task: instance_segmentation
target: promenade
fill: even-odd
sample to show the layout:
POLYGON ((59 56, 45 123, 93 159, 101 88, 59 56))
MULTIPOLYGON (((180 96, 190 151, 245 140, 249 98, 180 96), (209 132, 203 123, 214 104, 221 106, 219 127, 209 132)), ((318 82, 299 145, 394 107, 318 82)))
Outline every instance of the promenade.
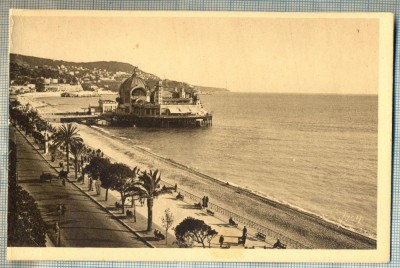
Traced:
POLYGON ((33 148, 27 140, 18 130, 14 132, 14 128, 9 128, 10 139, 15 140, 17 144, 17 149, 18 161, 17 165, 18 175, 18 184, 30 193, 37 203, 47 227, 47 233, 53 244, 57 246, 58 242, 58 238, 54 228, 55 224, 59 219, 59 214, 57 210, 57 204, 65 204, 66 210, 65 214, 60 217, 61 220, 59 225, 61 229, 60 247, 118 247, 135 248, 148 247, 145 243, 123 226, 73 185, 68 183, 64 187, 59 179, 54 179, 51 183, 47 182, 40 182, 39 177, 42 171, 50 172, 57 176, 56 171, 50 166, 48 162, 41 157, 37 148, 33 148))
MULTIPOLYGON (((257 189, 250 189, 231 184, 226 180, 220 180, 210 177, 198 170, 185 166, 170 159, 157 155, 157 152, 152 152, 139 146, 133 146, 103 129, 77 124, 79 134, 83 139, 85 144, 93 149, 99 149, 113 161, 126 164, 131 167, 137 166, 144 170, 152 170, 159 169, 162 173, 163 183, 178 184, 180 190, 186 196, 185 200, 189 205, 199 201, 203 195, 209 196, 211 208, 217 217, 225 217, 224 222, 230 214, 235 221, 240 223, 240 229, 244 224, 248 227, 249 233, 254 234, 257 230, 265 234, 269 243, 275 242, 277 238, 287 244, 289 248, 310 248, 333 249, 344 249, 348 248, 369 249, 376 248, 376 240, 348 229, 342 226, 313 214, 269 198, 259 193, 257 189)), ((40 114, 56 113, 68 111, 72 106, 68 108, 51 105, 41 100, 36 100, 31 96, 20 96, 22 105, 28 103, 37 108, 40 114)), ((298 187, 294 183, 288 187, 298 187)), ((247 178, 253 180, 260 178, 247 178)))
MULTIPOLYGON (((149 232, 146 232, 147 220, 147 207, 136 201, 136 221, 132 218, 128 218, 121 213, 121 209, 115 208, 115 202, 120 202, 119 193, 110 190, 107 203, 105 199, 105 189, 98 195, 95 190, 89 191, 88 179, 84 183, 74 181, 74 171, 72 166, 71 168, 68 181, 64 187, 58 177, 51 182, 40 182, 39 177, 42 171, 52 172, 55 177, 60 170, 59 165, 60 160, 51 163, 49 155, 44 155, 32 138, 26 137, 18 131, 10 130, 10 139, 16 138, 18 148, 18 164, 19 184, 31 194, 37 202, 47 226, 49 236, 55 245, 57 245, 57 237, 53 227, 58 220, 57 204, 62 203, 67 207, 67 212, 61 218, 61 246, 70 247, 149 247, 177 247, 173 228, 168 230, 168 243, 164 240, 159 241, 154 238, 153 232, 156 228, 165 234, 161 219, 166 209, 170 209, 174 219, 173 227, 177 225, 187 217, 191 217, 202 220, 218 232, 217 236, 211 241, 210 246, 214 248, 220 247, 218 240, 221 234, 225 237, 224 246, 234 248, 272 248, 273 240, 262 241, 255 237, 255 230, 248 228, 248 233, 246 245, 238 245, 238 237, 242 237, 242 225, 235 227, 228 224, 228 218, 211 216, 203 209, 196 209, 188 197, 184 201, 175 199, 177 192, 160 196, 154 201, 153 213, 153 230, 149 232), (140 240, 134 233, 141 236, 140 240)), ((129 201, 124 208, 133 211, 129 201)), ((194 243, 193 247, 201 247, 201 244, 194 243)))

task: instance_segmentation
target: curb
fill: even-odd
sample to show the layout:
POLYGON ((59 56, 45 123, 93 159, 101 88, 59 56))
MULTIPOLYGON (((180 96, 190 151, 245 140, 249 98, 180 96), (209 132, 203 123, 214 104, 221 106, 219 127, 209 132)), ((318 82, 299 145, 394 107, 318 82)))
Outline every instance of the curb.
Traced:
POLYGON ((151 244, 151 243, 147 241, 142 237, 133 229, 128 225, 120 219, 117 217, 104 206, 90 195, 83 190, 73 182, 69 181, 72 184, 79 190, 87 196, 94 202, 121 224, 127 229, 140 239, 143 242, 148 246, 151 248, 155 248, 155 246, 151 244))
POLYGON ((46 235, 46 247, 56 247, 53 242, 52 240, 51 242, 51 240, 47 233, 46 233, 45 237, 46 235))
MULTIPOLYGON (((105 207, 91 196, 74 183, 67 178, 67 181, 73 185, 81 192, 87 196, 91 200, 99 206, 99 207, 112 216, 112 218, 116 220, 143 242, 149 247, 151 248, 155 248, 156 247, 142 237, 133 229, 120 219, 117 217, 105 207)), ((31 142, 18 128, 14 127, 26 140, 34 149, 35 147, 31 142)), ((58 173, 57 169, 51 165, 47 159, 41 154, 43 153, 38 152, 39 155, 48 163, 50 167, 58 173)))

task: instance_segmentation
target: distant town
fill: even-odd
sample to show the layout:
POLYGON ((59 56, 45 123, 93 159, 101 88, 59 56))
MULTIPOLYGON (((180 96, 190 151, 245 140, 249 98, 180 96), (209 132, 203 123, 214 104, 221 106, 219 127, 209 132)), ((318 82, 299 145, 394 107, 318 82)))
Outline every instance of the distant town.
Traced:
MULTIPOLYGON (((100 94, 112 94, 117 92, 120 85, 124 80, 131 76, 135 66, 126 63, 116 62, 106 62, 102 61, 98 62, 78 63, 47 59, 15 54, 10 54, 10 95, 37 92, 57 92, 64 93, 64 96, 96 96, 100 94)), ((136 75, 145 81, 151 88, 160 82, 166 90, 172 90, 183 89, 187 92, 201 94, 211 94, 228 90, 226 89, 191 85, 187 83, 165 79, 161 79, 155 75, 136 68, 136 75)))

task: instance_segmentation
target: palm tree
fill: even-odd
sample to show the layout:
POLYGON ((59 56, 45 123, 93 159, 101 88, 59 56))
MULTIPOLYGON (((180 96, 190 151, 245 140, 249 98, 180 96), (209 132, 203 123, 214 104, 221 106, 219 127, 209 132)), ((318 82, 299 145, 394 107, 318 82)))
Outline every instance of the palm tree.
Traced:
POLYGON ((141 195, 143 197, 147 199, 148 218, 147 231, 151 231, 152 227, 153 210, 154 198, 162 194, 168 193, 170 190, 160 187, 161 176, 162 175, 158 173, 158 169, 149 173, 146 172, 146 171, 139 176, 139 181, 140 182, 136 183, 137 190, 141 195), (158 174, 158 179, 157 177, 158 174))
POLYGON ((70 148, 73 143, 82 143, 83 141, 81 137, 79 136, 78 132, 77 127, 70 123, 69 124, 60 126, 54 136, 54 142, 55 146, 59 147, 60 146, 64 146, 65 148, 67 160, 67 174, 69 171, 69 156, 70 148))
POLYGON ((77 180, 78 173, 80 165, 80 159, 82 155, 86 152, 86 148, 83 143, 79 142, 77 143, 72 143, 70 148, 71 152, 74 157, 75 176, 75 180, 77 180))
POLYGON ((27 115, 30 123, 32 127, 35 126, 36 128, 36 125, 41 119, 37 111, 32 109, 28 111, 27 115))

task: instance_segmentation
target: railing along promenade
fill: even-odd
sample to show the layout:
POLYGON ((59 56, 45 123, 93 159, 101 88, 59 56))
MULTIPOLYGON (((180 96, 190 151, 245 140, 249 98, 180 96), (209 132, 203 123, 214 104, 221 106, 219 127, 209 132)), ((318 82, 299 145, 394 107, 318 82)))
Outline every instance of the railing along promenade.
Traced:
MULTIPOLYGON (((288 247, 298 249, 307 249, 310 248, 284 235, 269 228, 259 224, 255 222, 219 206, 213 203, 209 202, 208 205, 208 209, 211 209, 214 213, 219 214, 226 217, 231 217, 237 222, 241 223, 247 227, 255 230, 266 235, 268 237, 275 239, 279 239, 283 243, 287 245, 288 247)), ((187 198, 188 198, 197 203, 201 203, 202 198, 187 191, 179 187, 178 191, 187 198)), ((168 187, 175 187, 171 184, 164 181, 162 182, 168 187)))

